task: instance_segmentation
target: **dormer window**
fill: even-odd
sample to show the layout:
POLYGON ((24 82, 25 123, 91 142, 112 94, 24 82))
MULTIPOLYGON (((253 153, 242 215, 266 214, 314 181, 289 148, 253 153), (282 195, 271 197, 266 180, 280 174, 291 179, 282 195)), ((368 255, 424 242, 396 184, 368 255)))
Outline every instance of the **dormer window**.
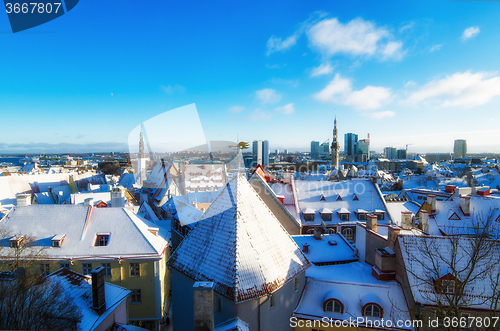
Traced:
POLYGON ((97 234, 96 236, 95 245, 93 246, 107 246, 109 241, 109 234, 97 234))
POLYGON ((64 234, 62 235, 58 235, 54 236, 51 240, 52 244, 52 247, 61 247, 62 243, 64 239, 65 235, 64 234))
POLYGON ((322 214, 322 217, 323 221, 331 221, 332 219, 332 215, 330 214, 322 214))
POLYGON ((353 201, 359 201, 359 199, 355 193, 353 196, 353 201))
POLYGON ((342 201, 342 197, 339 195, 338 194, 336 201, 342 201))
POLYGON ((442 292, 446 294, 454 294, 455 292, 455 287, 456 285, 454 280, 442 280, 441 285, 442 292))
POLYGON ((25 238, 25 235, 17 235, 15 236, 9 240, 10 247, 13 248, 19 248, 22 242, 25 238))
POLYGON ((326 201, 326 196, 325 198, 324 194, 321 194, 320 199, 320 201, 326 201))
POLYGON ((343 305, 339 300, 335 299, 330 299, 324 302, 324 311, 326 312, 330 312, 343 313, 343 305))
POLYGON ((366 304, 363 310, 363 316, 373 317, 380 318, 382 317, 382 309, 378 304, 372 303, 366 304))
POLYGON ((310 222, 314 221, 314 219, 315 211, 311 209, 307 209, 302 212, 305 221, 310 222))

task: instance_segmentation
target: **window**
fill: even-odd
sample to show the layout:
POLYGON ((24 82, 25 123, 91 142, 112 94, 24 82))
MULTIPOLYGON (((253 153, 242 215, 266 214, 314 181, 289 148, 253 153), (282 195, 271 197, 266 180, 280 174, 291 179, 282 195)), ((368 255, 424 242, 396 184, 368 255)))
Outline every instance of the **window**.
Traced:
POLYGON ((140 264, 138 263, 130 263, 130 268, 129 266, 130 272, 130 276, 133 277, 139 277, 140 275, 140 264))
POLYGON ((450 294, 454 294, 455 292, 455 281, 453 280, 442 280, 442 289, 443 293, 450 294))
POLYGON ((275 307, 275 294, 270 294, 269 297, 269 303, 270 309, 275 307))
POLYGON ((377 215, 377 220, 384 220, 384 213, 375 214, 377 215))
POLYGON ((215 307, 215 311, 222 314, 222 298, 220 296, 216 296, 215 298, 216 302, 215 307))
POLYGON ((366 214, 362 213, 358 214, 358 220, 360 220, 365 221, 366 219, 366 214))
POLYGON ((324 307, 324 310, 328 312, 328 311, 331 312, 343 313, 343 305, 338 300, 334 299, 331 299, 327 301, 324 307))
POLYGON ((328 228, 326 231, 327 234, 335 234, 336 233, 335 230, 336 229, 328 228))
POLYGON ((326 221, 331 221, 332 219, 332 215, 330 214, 323 214, 322 217, 323 215, 323 220, 326 221))
POLYGON ((60 241, 58 240, 53 240, 52 242, 52 246, 55 247, 60 247, 60 241))
POLYGON ((304 214, 305 221, 313 221, 314 219, 314 214, 304 214))
POLYGON ((142 289, 132 289, 131 299, 131 303, 134 304, 138 304, 142 303, 141 290, 142 289))
POLYGON ((351 228, 347 228, 342 231, 343 236, 349 241, 353 241, 354 239, 354 234, 352 229, 351 228))
POLYGON ((101 263, 101 265, 104 269, 104 276, 107 277, 111 277, 111 264, 109 263, 101 263))
POLYGON ((40 274, 46 276, 50 274, 50 265, 48 264, 43 263, 41 264, 40 265, 40 274))
POLYGON ((295 292, 299 291, 300 287, 300 278, 297 276, 294 280, 294 286, 295 292))
POLYGON ((374 304, 369 304, 365 307, 364 312, 364 316, 376 317, 378 318, 382 317, 382 315, 381 310, 379 306, 374 304))
POLYGON ((92 264, 90 263, 82 263, 82 273, 85 275, 89 275, 91 273, 92 269, 92 264))
POLYGON ((109 239, 109 235, 97 235, 96 237, 95 246, 107 246, 109 239))
POLYGON ((61 263, 60 266, 60 268, 66 269, 70 269, 70 264, 68 263, 61 263))
POLYGON ((342 221, 348 221, 349 219, 349 214, 341 214, 340 217, 342 221))

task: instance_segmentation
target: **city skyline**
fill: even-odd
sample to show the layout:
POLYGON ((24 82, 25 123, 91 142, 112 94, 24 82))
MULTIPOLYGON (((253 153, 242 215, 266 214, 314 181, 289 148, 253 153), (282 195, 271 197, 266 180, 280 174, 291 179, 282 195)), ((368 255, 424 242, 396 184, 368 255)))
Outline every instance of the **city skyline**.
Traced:
MULTIPOLYGON (((365 0, 354 6, 347 3, 322 1, 311 3, 296 1, 237 3, 226 2, 206 3, 155 3, 154 8, 123 1, 102 3, 82 2, 69 13, 58 19, 24 32, 12 34, 6 14, 0 16, 0 36, 5 50, 0 56, 3 65, 0 75, 0 106, 3 122, 0 154, 29 153, 128 151, 129 135, 139 124, 173 109, 195 103, 206 140, 249 141, 268 140, 270 150, 308 151, 311 141, 332 141, 333 122, 336 112, 339 138, 350 132, 364 138, 370 133, 370 149, 381 153, 386 146, 403 150, 408 143, 410 153, 453 152, 454 140, 467 140, 467 153, 498 152, 496 145, 500 132, 490 124, 500 121, 500 80, 497 37, 500 31, 498 2, 459 2, 453 1, 408 3, 388 2, 386 7, 365 0)), ((178 130, 189 130, 192 124, 183 122, 171 124, 178 130)), ((344 141, 340 138, 340 149, 344 151, 344 141)))

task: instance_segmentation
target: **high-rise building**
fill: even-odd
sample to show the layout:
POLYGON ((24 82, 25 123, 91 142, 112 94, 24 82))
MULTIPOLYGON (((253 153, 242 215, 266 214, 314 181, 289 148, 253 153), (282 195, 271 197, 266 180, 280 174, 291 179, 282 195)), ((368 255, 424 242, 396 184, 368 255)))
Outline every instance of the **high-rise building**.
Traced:
POLYGON ((325 142, 319 146, 319 151, 320 157, 327 156, 331 155, 330 154, 330 147, 328 142, 325 142))
POLYGON ((358 140, 358 135, 353 133, 346 133, 344 137, 345 138, 344 149, 345 154, 349 156, 357 154, 356 153, 356 147, 358 140))
POLYGON ((332 169, 338 168, 339 166, 339 158, 340 146, 338 141, 338 137, 337 124, 336 117, 335 115, 333 134, 333 138, 331 146, 332 167, 332 169))
POLYGON ((319 141, 312 141, 311 144, 311 150, 310 155, 311 159, 319 159, 319 141))
POLYGON ((255 166, 259 164, 263 166, 268 166, 269 164, 269 144, 267 140, 263 141, 258 140, 260 141, 253 141, 253 165, 255 166))
POLYGON ((370 146, 370 141, 369 137, 358 141, 357 145, 355 161, 360 162, 366 162, 369 160, 370 156, 370 150, 369 152, 370 146))
POLYGON ((460 139, 454 141, 454 158, 466 158, 467 152, 467 145, 466 140, 460 139))
POLYGON ((406 149, 401 149, 397 150, 397 159, 407 159, 407 153, 406 149))
POLYGON ((384 154, 387 159, 392 160, 397 158, 397 152, 396 148, 392 147, 387 147, 385 148, 384 149, 384 154))

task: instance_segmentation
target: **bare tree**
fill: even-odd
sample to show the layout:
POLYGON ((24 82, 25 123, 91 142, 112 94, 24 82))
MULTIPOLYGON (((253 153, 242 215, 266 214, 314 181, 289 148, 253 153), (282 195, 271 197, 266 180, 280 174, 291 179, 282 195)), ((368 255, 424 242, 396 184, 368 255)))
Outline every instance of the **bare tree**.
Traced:
MULTIPOLYGON (((500 298, 500 269, 498 265, 500 257, 500 245, 499 228, 495 221, 493 210, 486 213, 479 213, 470 218, 475 221, 470 226, 445 237, 407 236, 402 239, 400 244, 410 287, 416 302, 420 304, 415 307, 414 315, 422 319, 426 314, 429 319, 439 318, 437 325, 438 329, 453 331, 463 329, 465 320, 468 328, 482 330, 495 330, 500 328, 500 321, 494 325, 493 317, 498 316, 498 305, 500 298), (480 327, 474 321, 478 311, 481 318, 489 317, 489 324, 481 323, 480 327)), ((424 318, 424 326, 428 322, 424 318)))

